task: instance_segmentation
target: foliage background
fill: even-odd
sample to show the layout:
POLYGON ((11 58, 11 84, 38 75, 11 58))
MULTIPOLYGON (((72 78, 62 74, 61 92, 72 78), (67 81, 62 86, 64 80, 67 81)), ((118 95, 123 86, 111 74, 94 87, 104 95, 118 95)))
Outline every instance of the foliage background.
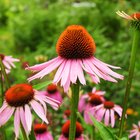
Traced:
MULTIPOLYGON (((12 84, 19 83, 27 82, 27 77, 31 74, 22 68, 23 63, 27 62, 31 65, 41 63, 54 57, 57 56, 55 49, 55 45, 59 36, 64 29, 69 25, 74 24, 79 24, 84 26, 93 37, 95 41, 97 49, 96 50, 95 56, 99 59, 107 63, 118 66, 122 68, 120 71, 116 71, 126 76, 124 81, 119 81, 117 84, 106 82, 102 80, 100 85, 96 86, 99 89, 107 91, 106 98, 112 100, 116 103, 122 105, 122 101, 125 90, 125 83, 127 78, 129 61, 131 47, 133 34, 131 30, 127 21, 119 17, 115 12, 119 10, 122 11, 122 10, 129 14, 140 10, 140 5, 139 0, 86 0, 88 1, 80 0, 19 0, 1 0, 0 3, 0 53, 4 53, 6 55, 11 55, 14 57, 18 58, 22 61, 17 64, 17 68, 12 70, 12 72, 9 76, 12 84)), ((140 95, 139 93, 140 89, 140 79, 139 81, 140 73, 140 54, 140 49, 138 49, 137 58, 134 76, 131 91, 129 106, 131 108, 139 114, 137 115, 128 116, 129 121, 126 127, 130 128, 132 121, 136 122, 139 118, 140 110, 140 101, 139 103, 140 95)), ((90 91, 94 85, 91 81, 87 76, 88 82, 87 86, 83 87, 83 93, 90 91)), ((61 126, 60 125, 56 134, 59 135, 61 130, 61 126)), ((32 83, 37 83, 41 81, 35 81, 32 83)), ((52 74, 48 78, 52 79, 52 74)), ((46 79, 45 77, 42 81, 46 79)))

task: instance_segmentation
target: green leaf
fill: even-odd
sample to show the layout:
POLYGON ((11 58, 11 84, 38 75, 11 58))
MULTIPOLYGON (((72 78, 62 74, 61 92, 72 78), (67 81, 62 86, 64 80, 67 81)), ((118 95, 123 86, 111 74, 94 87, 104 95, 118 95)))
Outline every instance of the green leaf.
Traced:
POLYGON ((47 81, 43 82, 33 86, 34 89, 39 90, 43 88, 52 83, 52 81, 47 81))
POLYGON ((92 120, 95 127, 96 128, 97 128, 99 132, 102 139, 105 140, 115 140, 115 138, 112 132, 105 126, 104 127, 104 123, 103 125, 102 123, 97 121, 93 116, 90 115, 92 114, 89 114, 91 119, 92 120))

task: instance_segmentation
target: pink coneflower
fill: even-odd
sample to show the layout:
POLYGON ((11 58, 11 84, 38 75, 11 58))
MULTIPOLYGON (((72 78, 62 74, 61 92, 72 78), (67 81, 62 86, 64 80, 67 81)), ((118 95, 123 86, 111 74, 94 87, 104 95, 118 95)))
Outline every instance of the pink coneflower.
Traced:
POLYGON ((131 15, 126 14, 124 11, 120 12, 120 11, 115 12, 120 16, 128 20, 138 20, 136 21, 140 20, 140 12, 135 13, 131 15))
POLYGON ((10 118, 12 115, 13 113, 14 115, 14 127, 16 138, 18 137, 19 133, 20 121, 23 126, 27 135, 29 134, 31 130, 32 120, 31 107, 37 115, 46 123, 48 123, 48 121, 46 117, 46 103, 50 104, 53 108, 58 109, 59 103, 59 102, 53 99, 43 95, 39 94, 39 92, 33 89, 31 85, 27 84, 17 84, 8 89, 5 94, 5 99, 3 105, 0 109, 0 126, 4 125, 10 118))
POLYGON ((130 130, 130 133, 129 138, 136 137, 135 140, 140 140, 140 122, 139 120, 138 125, 134 124, 133 123, 133 128, 134 129, 130 130))
POLYGON ((41 91, 41 94, 43 94, 49 97, 59 101, 60 102, 62 102, 62 97, 59 91, 58 90, 56 85, 55 84, 51 84, 47 86, 46 91, 41 91))
POLYGON ((47 125, 42 123, 37 123, 39 124, 35 124, 34 127, 35 137, 36 135, 36 140, 53 140, 53 136, 52 135, 47 129, 47 125))
POLYGON ((94 106, 101 104, 103 104, 101 103, 105 100, 103 96, 104 96, 105 92, 105 91, 96 90, 96 88, 94 88, 93 87, 92 92, 90 92, 87 94, 85 94, 81 96, 79 101, 78 108, 79 112, 83 112, 84 110, 89 109, 94 106))
POLYGON ((96 47, 93 39, 83 26, 77 25, 72 25, 67 27, 65 31, 61 34, 56 45, 56 50, 58 55, 59 56, 47 62, 30 67, 26 68, 33 71, 37 71, 38 73, 28 79, 30 81, 31 81, 38 78, 42 78, 49 73, 57 68, 58 68, 54 78, 53 83, 57 84, 60 80, 61 82, 61 86, 65 87, 64 88, 64 91, 67 92, 69 88, 71 83, 76 83, 78 79, 82 85, 86 85, 86 81, 84 75, 83 70, 90 75, 94 83, 99 83, 101 78, 105 80, 113 82, 118 82, 113 78, 123 79, 123 76, 113 71, 109 68, 120 69, 120 67, 116 67, 105 63, 99 60, 92 55, 95 53, 96 47))
MULTIPOLYGON (((87 110, 87 114, 90 114, 94 116, 98 121, 102 121, 104 118, 104 124, 108 126, 109 125, 111 125, 111 127, 114 127, 115 123, 115 115, 119 116, 120 118, 122 115, 122 108, 118 105, 117 105, 110 101, 105 101, 103 104, 96 106, 89 110, 87 110)), ((89 116, 87 116, 90 120, 87 121, 90 123, 91 123, 91 120, 89 116)))
POLYGON ((12 56, 5 56, 4 54, 0 54, 0 57, 6 69, 6 72, 10 72, 10 71, 12 67, 15 68, 14 62, 18 62, 20 60, 18 59, 12 58, 12 56))
MULTIPOLYGON (((70 121, 68 121, 70 120, 66 121, 64 125, 62 127, 62 133, 59 139, 60 140, 68 140, 69 138, 69 133, 70 121)), ((76 131, 75 140, 84 140, 84 137, 82 135, 83 129, 80 123, 78 122, 76 122, 76 131)))

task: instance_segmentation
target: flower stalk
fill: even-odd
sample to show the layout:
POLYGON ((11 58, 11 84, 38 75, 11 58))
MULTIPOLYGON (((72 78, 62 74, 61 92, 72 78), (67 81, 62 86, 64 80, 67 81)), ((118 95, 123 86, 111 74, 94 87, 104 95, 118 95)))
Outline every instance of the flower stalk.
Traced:
POLYGON ((122 136, 124 125, 125 120, 125 116, 127 108, 128 101, 130 93, 131 86, 132 82, 133 76, 135 65, 136 58, 136 54, 140 39, 140 31, 138 29, 134 29, 134 33, 132 47, 130 61, 128 76, 128 77, 126 85, 126 89, 124 97, 123 106, 123 111, 121 120, 119 134, 119 138, 123 137, 122 136))
POLYGON ((77 113, 78 108, 79 96, 79 82, 76 83, 78 84, 73 84, 72 86, 72 90, 71 105, 71 110, 70 123, 69 136, 69 140, 74 140, 75 139, 76 127, 77 113))

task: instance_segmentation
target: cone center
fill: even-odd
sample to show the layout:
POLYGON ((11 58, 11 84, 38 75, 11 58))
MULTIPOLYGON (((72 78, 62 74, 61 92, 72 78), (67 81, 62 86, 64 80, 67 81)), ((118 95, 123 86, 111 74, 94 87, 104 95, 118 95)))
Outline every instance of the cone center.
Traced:
MULTIPOLYGON (((69 138, 69 133, 70 121, 69 120, 63 125, 62 130, 62 134, 67 138, 69 138)), ((76 131, 75 138, 79 138, 81 136, 83 129, 80 123, 78 122, 76 122, 76 131)))
POLYGON ((75 59, 90 58, 94 53, 96 48, 95 45, 93 38, 91 36, 86 30, 83 26, 77 25, 70 25, 72 26, 68 26, 60 36, 57 42, 56 46, 56 50, 59 56, 60 56, 67 59, 75 59))
POLYGON ((110 109, 114 107, 114 103, 110 101, 105 101, 104 104, 104 106, 106 109, 110 109))
POLYGON ((98 95, 92 94, 91 96, 90 94, 89 103, 91 103, 91 104, 96 106, 102 104, 102 100, 100 96, 98 95))
POLYGON ((54 84, 50 84, 49 86, 48 84, 47 91, 50 95, 51 94, 55 93, 57 90, 57 86, 54 84))
POLYGON ((25 106, 23 105, 27 104, 33 99, 34 93, 32 86, 28 84, 18 84, 14 86, 13 86, 6 91, 5 96, 7 103, 11 106, 17 107, 20 106, 25 106))
POLYGON ((37 134, 41 134, 47 131, 47 126, 44 124, 35 124, 34 127, 34 132, 37 134))

